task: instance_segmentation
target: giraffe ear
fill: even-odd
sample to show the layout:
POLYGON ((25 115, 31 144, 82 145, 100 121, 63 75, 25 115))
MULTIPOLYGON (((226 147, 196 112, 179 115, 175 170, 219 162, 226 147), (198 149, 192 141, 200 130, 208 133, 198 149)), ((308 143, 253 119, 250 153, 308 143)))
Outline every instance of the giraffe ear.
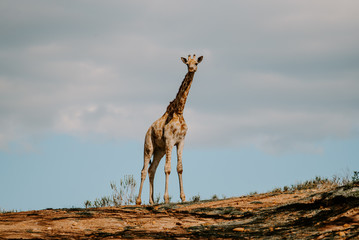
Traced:
POLYGON ((200 56, 197 61, 197 63, 199 63, 203 60, 203 56, 200 56))
POLYGON ((183 57, 181 57, 182 62, 185 64, 187 64, 187 59, 183 57))

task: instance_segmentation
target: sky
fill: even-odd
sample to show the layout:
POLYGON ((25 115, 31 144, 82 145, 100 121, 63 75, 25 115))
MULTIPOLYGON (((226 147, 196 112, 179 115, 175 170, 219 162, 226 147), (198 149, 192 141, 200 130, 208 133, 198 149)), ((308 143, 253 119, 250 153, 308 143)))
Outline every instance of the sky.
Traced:
MULTIPOLYGON (((201 198, 241 196, 253 192, 263 192, 320 176, 330 178, 334 175, 351 176, 353 171, 359 171, 359 67, 359 2, 355 0, 332 1, 324 0, 213 1, 209 0, 181 1, 109 0, 97 1, 41 0, 23 1, 1 0, 0 8, 0 209, 25 210, 50 208, 83 207, 83 202, 111 194, 110 181, 119 182, 126 175, 133 175, 138 184, 143 163, 143 141, 148 127, 164 113, 169 102, 174 99, 187 70, 180 58, 192 54, 204 57, 195 75, 184 113, 188 128, 183 156, 183 174, 184 188, 187 199, 199 194, 201 198)), ((175 153, 173 155, 169 191, 173 201, 179 201, 179 192, 175 153)), ((164 159, 156 172, 155 195, 164 196, 164 159)), ((148 178, 142 196, 142 202, 148 203, 148 178)))

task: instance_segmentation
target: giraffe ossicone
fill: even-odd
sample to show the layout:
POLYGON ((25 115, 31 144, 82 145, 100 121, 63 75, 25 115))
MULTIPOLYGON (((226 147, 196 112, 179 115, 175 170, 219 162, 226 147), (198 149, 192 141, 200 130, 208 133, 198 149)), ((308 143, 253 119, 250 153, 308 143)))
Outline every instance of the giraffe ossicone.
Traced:
POLYGON ((169 203, 168 185, 169 177, 171 170, 171 156, 173 147, 176 146, 177 152, 177 170, 179 181, 180 193, 180 197, 183 203, 185 200, 185 196, 183 188, 182 174, 183 170, 182 159, 182 155, 184 144, 185 136, 188 128, 183 116, 183 112, 187 99, 194 75, 197 70, 197 65, 203 60, 203 56, 201 56, 196 59, 195 53, 192 58, 190 54, 187 58, 182 57, 181 59, 183 63, 187 65, 188 71, 179 89, 175 99, 171 101, 162 117, 161 117, 152 124, 145 135, 144 152, 144 162, 141 174, 141 182, 138 196, 136 202, 137 206, 141 204, 141 195, 144 181, 145 181, 148 169, 150 188, 150 204, 154 204, 154 179, 157 167, 161 159, 166 155, 165 170, 164 168, 166 178, 164 199, 165 203, 169 203), (153 156, 152 162, 150 161, 153 156))

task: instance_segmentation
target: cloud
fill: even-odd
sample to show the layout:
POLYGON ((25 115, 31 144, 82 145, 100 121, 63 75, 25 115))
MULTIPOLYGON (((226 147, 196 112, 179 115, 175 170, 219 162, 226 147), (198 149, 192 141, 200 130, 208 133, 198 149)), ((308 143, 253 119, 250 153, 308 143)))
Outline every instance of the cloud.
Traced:
POLYGON ((320 153, 321 149, 319 143, 322 141, 333 138, 338 139, 344 139, 358 136, 358 124, 354 121, 359 117, 359 113, 355 113, 348 115, 329 112, 324 112, 289 110, 284 111, 277 109, 256 109, 242 114, 238 113, 224 115, 190 112, 187 123, 190 122, 190 130, 188 136, 188 145, 198 145, 204 147, 218 147, 222 148, 231 147, 243 147, 254 146, 267 152, 275 154, 281 153, 302 152, 320 153))
POLYGON ((142 105, 137 106, 133 104, 129 105, 98 105, 81 106, 77 107, 73 106, 67 109, 62 110, 58 115, 56 126, 57 131, 74 135, 89 137, 93 135, 98 136, 104 136, 107 138, 135 140, 143 139, 143 134, 147 129, 148 120, 155 119, 158 117, 155 113, 162 113, 158 111, 163 108, 163 106, 149 105, 144 110, 142 105))
POLYGON ((0 44, 0 147, 5 148, 8 143, 23 141, 37 135, 56 132, 86 137, 94 134, 109 138, 141 140, 150 124, 163 114, 167 105, 175 96, 186 70, 179 57, 194 53, 205 56, 195 77, 186 108, 185 116, 189 125, 188 143, 194 146, 211 146, 236 147, 251 144, 269 152, 298 151, 319 151, 317 143, 329 138, 349 138, 358 136, 358 91, 359 31, 359 18, 355 10, 359 7, 356 1, 329 2, 325 1, 314 2, 302 1, 294 3, 274 0, 266 2, 253 1, 249 2, 228 1, 221 3, 206 1, 168 3, 164 1, 147 2, 119 1, 79 1, 68 5, 61 1, 22 3, 21 7, 13 1, 1 1, 0 27, 4 36, 0 44))

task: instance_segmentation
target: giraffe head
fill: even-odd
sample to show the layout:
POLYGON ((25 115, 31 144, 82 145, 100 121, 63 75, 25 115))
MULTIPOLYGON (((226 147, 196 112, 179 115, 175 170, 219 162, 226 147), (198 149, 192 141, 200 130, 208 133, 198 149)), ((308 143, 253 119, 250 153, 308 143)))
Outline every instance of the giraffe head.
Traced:
POLYGON ((193 58, 191 58, 191 55, 188 55, 188 59, 187 59, 183 57, 181 57, 181 59, 183 62, 183 63, 187 65, 189 73, 190 72, 196 72, 197 68, 197 65, 203 60, 203 56, 201 56, 197 59, 196 60, 196 56, 194 53, 193 58))

